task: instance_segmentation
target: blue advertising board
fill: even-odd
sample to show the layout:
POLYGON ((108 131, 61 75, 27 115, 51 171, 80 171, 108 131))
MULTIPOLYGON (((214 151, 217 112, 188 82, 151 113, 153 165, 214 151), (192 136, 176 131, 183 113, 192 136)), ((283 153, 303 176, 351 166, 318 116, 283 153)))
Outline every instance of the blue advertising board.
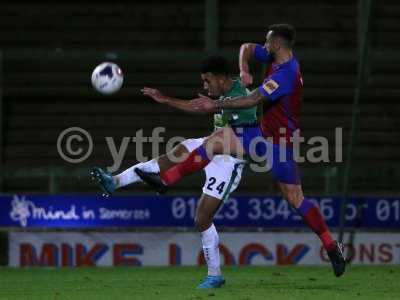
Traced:
MULTIPOLYGON (((69 228, 134 227, 192 227, 198 197, 158 196, 117 196, 109 198, 105 198, 98 196, 72 195, 10 195, 0 197, 0 227, 43 228, 69 228)), ((299 228, 305 227, 299 215, 280 197, 266 197, 232 197, 225 203, 215 217, 215 224, 220 226, 237 227, 260 227, 269 229, 290 228, 299 228)), ((349 199, 346 210, 346 222, 347 226, 376 229, 400 229, 400 198, 363 197, 349 199)), ((340 197, 316 197, 310 199, 319 205, 322 214, 330 227, 338 227, 340 216, 340 197)))

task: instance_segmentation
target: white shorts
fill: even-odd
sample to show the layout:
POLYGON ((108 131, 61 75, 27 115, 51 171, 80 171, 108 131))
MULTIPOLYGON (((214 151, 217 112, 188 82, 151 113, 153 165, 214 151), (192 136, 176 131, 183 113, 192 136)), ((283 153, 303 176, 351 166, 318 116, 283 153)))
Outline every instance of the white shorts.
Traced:
MULTIPOLYGON (((238 186, 240 182, 243 169, 246 161, 238 159, 228 155, 216 155, 205 168, 206 177, 206 181, 203 187, 203 193, 216 198, 220 200, 225 201, 229 196, 238 186)), ((205 138, 199 138, 195 139, 188 139, 182 142, 182 143, 187 149, 190 152, 202 145, 205 138)))

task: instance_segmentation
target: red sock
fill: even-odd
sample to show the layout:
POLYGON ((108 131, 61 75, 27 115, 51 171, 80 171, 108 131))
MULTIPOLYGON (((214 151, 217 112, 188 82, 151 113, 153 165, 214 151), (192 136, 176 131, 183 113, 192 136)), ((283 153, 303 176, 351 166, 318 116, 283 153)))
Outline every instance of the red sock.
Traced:
POLYGON ((173 185, 179 181, 184 177, 202 169, 211 161, 204 155, 204 152, 201 145, 200 147, 196 149, 190 153, 186 160, 161 173, 160 176, 165 185, 173 185))
POLYGON ((317 234, 321 241, 325 249, 328 251, 332 250, 335 246, 335 242, 332 238, 329 230, 322 216, 318 207, 314 205, 311 201, 305 198, 302 202, 300 206, 297 210, 303 216, 303 220, 306 224, 313 232, 317 234))

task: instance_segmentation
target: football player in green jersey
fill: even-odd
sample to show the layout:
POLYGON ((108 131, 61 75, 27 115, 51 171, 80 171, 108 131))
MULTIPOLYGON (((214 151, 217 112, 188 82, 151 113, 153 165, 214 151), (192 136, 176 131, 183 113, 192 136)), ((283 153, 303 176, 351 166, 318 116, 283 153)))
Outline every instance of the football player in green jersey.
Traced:
MULTIPOLYGON (((225 282, 220 270, 219 237, 213 222, 213 218, 221 204, 238 187, 245 161, 228 155, 216 155, 205 169, 206 181, 203 187, 203 192, 198 202, 195 219, 195 226, 201 234, 201 239, 205 258, 208 268, 208 276, 199 284, 198 288, 213 288, 222 286, 225 282)), ((137 182, 142 182, 134 169, 138 169, 148 172, 158 173, 168 169, 186 158, 189 153, 204 143, 205 137, 200 138, 188 139, 179 144, 170 152, 147 162, 136 164, 120 174, 113 176, 97 167, 91 170, 92 179, 98 183, 105 194, 110 195, 116 189, 137 182)), ((247 95, 248 90, 242 86, 239 79, 235 80, 230 77, 227 60, 222 57, 214 56, 203 61, 201 68, 201 78, 205 89, 210 97, 214 98, 227 99, 247 95)), ((243 126, 257 123, 256 107, 243 109, 229 109, 220 111, 214 115, 214 128, 217 129, 228 125, 243 126)), ((167 96, 156 89, 145 87, 142 91, 144 95, 148 96, 160 103, 165 104, 190 113, 197 113, 192 107, 190 101, 167 96)))

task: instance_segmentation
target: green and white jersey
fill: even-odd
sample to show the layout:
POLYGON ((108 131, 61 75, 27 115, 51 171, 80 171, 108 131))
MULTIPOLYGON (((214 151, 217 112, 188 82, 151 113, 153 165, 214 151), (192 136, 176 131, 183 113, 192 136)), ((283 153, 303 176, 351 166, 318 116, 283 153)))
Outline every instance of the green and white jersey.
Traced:
MULTIPOLYGON (((243 124, 248 124, 257 122, 257 108, 255 105, 254 107, 237 109, 224 109, 219 113, 214 113, 214 127, 215 129, 223 127, 230 125, 239 126, 243 124)), ((239 80, 234 80, 231 89, 224 94, 220 99, 228 100, 237 97, 241 96, 245 96, 249 94, 249 90, 242 86, 239 80)))

